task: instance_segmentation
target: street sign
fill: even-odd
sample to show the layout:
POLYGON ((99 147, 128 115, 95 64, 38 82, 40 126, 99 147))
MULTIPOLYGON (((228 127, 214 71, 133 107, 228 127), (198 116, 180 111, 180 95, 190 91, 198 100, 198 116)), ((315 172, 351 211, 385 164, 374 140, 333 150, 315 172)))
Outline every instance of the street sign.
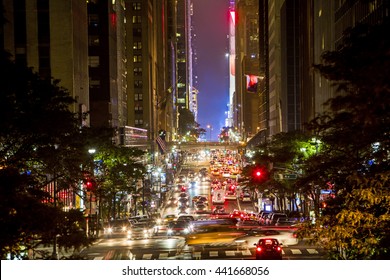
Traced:
POLYGON ((283 174, 284 179, 297 179, 297 175, 295 174, 283 174))
POLYGON ((275 173, 274 175, 274 179, 279 180, 292 180, 297 179, 297 174, 287 174, 275 173))

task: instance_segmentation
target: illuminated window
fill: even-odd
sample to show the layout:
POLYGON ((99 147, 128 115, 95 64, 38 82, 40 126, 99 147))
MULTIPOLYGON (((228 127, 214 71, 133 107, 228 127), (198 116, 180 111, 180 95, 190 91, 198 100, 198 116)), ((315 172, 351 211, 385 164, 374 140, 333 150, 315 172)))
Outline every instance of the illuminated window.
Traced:
POLYGON ((134 42, 133 45, 133 49, 138 50, 142 49, 142 42, 138 41, 136 42, 134 42))
POLYGON ((99 67, 100 63, 100 59, 99 56, 89 56, 88 58, 89 62, 89 66, 93 68, 99 67))
POLYGON ((142 113, 143 109, 143 106, 141 105, 136 105, 134 108, 135 113, 137 114, 142 113))
POLYGON ((133 3, 133 10, 136 11, 140 11, 141 9, 141 3, 133 3))
POLYGON ((142 101, 143 99, 143 95, 141 94, 135 94, 134 96, 134 100, 137 101, 142 101))
POLYGON ((142 56, 140 55, 134 55, 133 60, 133 62, 136 62, 134 63, 138 62, 142 62, 142 56))
POLYGON ((132 18, 132 23, 135 24, 143 22, 142 21, 142 19, 140 15, 134 15, 132 18))
POLYGON ((134 83, 134 87, 137 88, 142 88, 143 86, 142 80, 135 80, 134 83))

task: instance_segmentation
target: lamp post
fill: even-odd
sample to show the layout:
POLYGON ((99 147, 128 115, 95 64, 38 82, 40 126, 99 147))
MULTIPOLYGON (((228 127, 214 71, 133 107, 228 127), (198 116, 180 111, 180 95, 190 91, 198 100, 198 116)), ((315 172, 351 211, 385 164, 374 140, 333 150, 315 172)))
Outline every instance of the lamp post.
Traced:
MULTIPOLYGON (((87 192, 89 192, 89 198, 88 196, 89 202, 89 210, 87 218, 87 226, 86 224, 87 232, 87 236, 91 236, 93 232, 92 226, 93 224, 92 217, 92 197, 93 193, 92 192, 94 187, 92 179, 90 179, 87 183, 87 192)), ((88 148, 88 152, 91 156, 92 158, 92 176, 93 178, 95 174, 94 170, 95 172, 94 160, 93 156, 96 152, 96 149, 92 148, 90 148, 89 150, 88 148)))

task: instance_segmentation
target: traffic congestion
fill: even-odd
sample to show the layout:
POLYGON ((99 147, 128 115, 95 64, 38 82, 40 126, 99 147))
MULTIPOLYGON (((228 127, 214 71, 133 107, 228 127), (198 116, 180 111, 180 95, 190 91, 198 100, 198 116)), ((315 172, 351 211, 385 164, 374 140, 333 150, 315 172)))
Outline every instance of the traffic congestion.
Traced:
MULTIPOLYGON (((232 151, 225 151, 212 150, 208 153, 202 153, 196 154, 188 153, 186 161, 174 178, 174 182, 165 195, 164 200, 158 213, 151 215, 140 215, 106 223, 104 230, 104 237, 102 243, 117 238, 126 240, 125 247, 128 253, 120 254, 121 258, 145 259, 145 255, 152 259, 168 258, 181 259, 179 258, 194 259, 213 257, 220 258, 274 259, 288 259, 286 252, 298 255, 301 253, 294 253, 305 249, 297 249, 302 243, 297 236, 299 225, 299 219, 289 217, 286 213, 259 210, 251 190, 242 183, 242 163, 239 154, 232 151), (154 253, 144 254, 140 257, 135 257, 135 252, 146 248, 153 249, 154 253), (220 250, 224 250, 223 254, 215 253, 220 250)), ((114 259, 117 254, 109 253, 103 254, 102 259, 114 259)), ((311 257, 319 257, 320 253, 317 249, 306 249, 313 253, 311 257)), ((113 251, 124 251, 122 246, 113 251)))

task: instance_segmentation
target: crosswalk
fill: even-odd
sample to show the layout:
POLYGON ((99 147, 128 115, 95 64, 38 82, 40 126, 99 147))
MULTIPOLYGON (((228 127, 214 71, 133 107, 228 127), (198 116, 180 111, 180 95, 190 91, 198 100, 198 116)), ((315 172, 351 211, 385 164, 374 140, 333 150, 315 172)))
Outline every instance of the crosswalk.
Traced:
MULTIPOLYGON (((117 259, 140 260, 155 260, 178 259, 196 260, 205 259, 227 259, 231 258, 235 259, 248 258, 254 258, 255 254, 254 250, 248 250, 250 249, 243 250, 239 249, 235 250, 234 249, 220 250, 211 249, 209 250, 188 250, 180 252, 175 251, 161 252, 139 252, 141 251, 133 252, 130 250, 118 252, 111 252, 107 253, 104 257, 100 256, 95 256, 91 259, 97 260, 106 259, 117 259)), ((313 248, 298 249, 296 248, 283 248, 283 253, 282 251, 284 257, 293 256, 309 255, 314 257, 320 255, 320 253, 317 249, 313 248)))

